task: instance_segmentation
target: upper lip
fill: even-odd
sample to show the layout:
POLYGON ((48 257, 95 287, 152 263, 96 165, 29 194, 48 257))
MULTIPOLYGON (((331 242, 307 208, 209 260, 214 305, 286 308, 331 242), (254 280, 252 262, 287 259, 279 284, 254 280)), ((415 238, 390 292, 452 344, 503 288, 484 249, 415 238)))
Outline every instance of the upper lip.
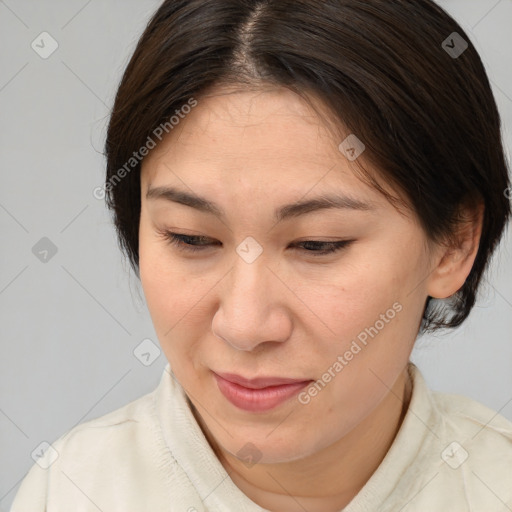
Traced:
POLYGON ((303 382, 307 382, 311 379, 299 379, 275 377, 260 377, 248 379, 236 374, 214 372, 215 374, 228 381, 250 389, 260 389, 272 386, 276 386, 290 384, 294 384, 303 382))

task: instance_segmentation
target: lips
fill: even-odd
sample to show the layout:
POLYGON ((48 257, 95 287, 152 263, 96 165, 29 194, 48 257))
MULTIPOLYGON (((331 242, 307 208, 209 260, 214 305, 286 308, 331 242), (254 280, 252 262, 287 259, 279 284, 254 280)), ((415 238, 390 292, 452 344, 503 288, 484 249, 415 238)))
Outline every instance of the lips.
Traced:
POLYGON ((294 384, 306 381, 303 379, 280 378, 276 377, 264 377, 251 379, 247 379, 235 374, 225 373, 217 373, 218 376, 228 381, 250 389, 259 389, 276 386, 294 384))
POLYGON ((285 402, 298 393, 312 381, 305 380, 275 377, 265 377, 250 379, 234 374, 228 373, 214 373, 213 374, 219 389, 226 399, 238 408, 246 411, 255 412, 264 412, 272 409, 285 402))

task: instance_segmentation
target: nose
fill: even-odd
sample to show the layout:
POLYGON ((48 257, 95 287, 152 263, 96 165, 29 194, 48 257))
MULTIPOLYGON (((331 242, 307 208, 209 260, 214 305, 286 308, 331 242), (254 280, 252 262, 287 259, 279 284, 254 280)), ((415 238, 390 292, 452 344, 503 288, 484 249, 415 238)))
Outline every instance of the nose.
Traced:
POLYGON ((261 256, 252 263, 248 263, 241 258, 236 258, 235 265, 218 287, 218 298, 219 306, 212 320, 212 330, 215 335, 237 350, 252 351, 263 344, 270 343, 282 343, 290 337, 293 325, 291 319, 289 306, 292 301, 293 294, 283 282, 283 278, 278 277, 275 271, 268 266, 265 258, 261 256))

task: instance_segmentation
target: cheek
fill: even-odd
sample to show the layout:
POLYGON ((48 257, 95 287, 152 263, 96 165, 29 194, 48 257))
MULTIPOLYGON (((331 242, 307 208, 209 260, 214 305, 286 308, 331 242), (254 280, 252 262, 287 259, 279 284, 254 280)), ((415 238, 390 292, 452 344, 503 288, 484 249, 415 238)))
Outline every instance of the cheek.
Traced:
POLYGON ((411 293, 415 261, 412 255, 408 259, 397 252, 368 262, 361 262, 342 272, 334 273, 330 283, 322 288, 322 293, 315 296, 318 302, 312 302, 329 328, 330 334, 321 338, 322 342, 314 348, 317 369, 325 375, 325 380, 333 379, 334 385, 329 385, 330 393, 356 396, 373 393, 372 389, 379 381, 369 370, 374 370, 377 375, 382 374, 385 381, 392 381, 395 374, 406 364, 416 336, 422 311, 420 297, 411 293))
POLYGON ((317 304, 321 316, 336 334, 355 336, 358 331, 376 322, 381 314, 386 312, 397 301, 402 300, 406 270, 402 267, 399 274, 392 261, 379 258, 378 260, 360 261, 354 265, 343 266, 338 270, 334 269, 329 275, 329 280, 320 287, 312 287, 311 304, 317 304))
POLYGON ((211 324, 211 314, 208 309, 208 293, 216 281, 204 278, 205 272, 185 267, 179 258, 172 257, 170 247, 148 230, 141 229, 139 241, 139 258, 140 278, 152 322, 163 352, 173 367, 174 372, 180 381, 188 387, 192 386, 191 380, 199 369, 194 366, 201 366, 203 342, 211 324))
POLYGON ((139 260, 140 278, 150 315, 159 340, 164 349, 171 339, 179 339, 183 334, 183 327, 187 322, 194 304, 197 300, 194 291, 198 289, 190 284, 190 279, 187 274, 174 264, 169 257, 169 251, 164 241, 156 239, 141 228, 139 243, 139 260))

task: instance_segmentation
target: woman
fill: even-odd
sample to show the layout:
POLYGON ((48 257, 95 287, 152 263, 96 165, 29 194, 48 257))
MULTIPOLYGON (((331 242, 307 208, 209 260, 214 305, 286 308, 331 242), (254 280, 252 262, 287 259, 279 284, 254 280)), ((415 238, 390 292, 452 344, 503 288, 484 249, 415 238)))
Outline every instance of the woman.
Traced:
POLYGON ((512 509, 512 423, 472 399, 429 391, 418 368, 408 360, 416 338, 424 332, 459 326, 469 316, 484 272, 510 218, 509 181, 500 134, 499 114, 481 60, 462 28, 432 1, 284 0, 166 1, 158 9, 140 40, 118 89, 106 140, 107 172, 105 190, 122 246, 140 278, 158 338, 169 363, 156 390, 114 412, 78 426, 57 440, 24 479, 12 508, 13 512, 70 510, 275 511, 503 511, 512 509))

